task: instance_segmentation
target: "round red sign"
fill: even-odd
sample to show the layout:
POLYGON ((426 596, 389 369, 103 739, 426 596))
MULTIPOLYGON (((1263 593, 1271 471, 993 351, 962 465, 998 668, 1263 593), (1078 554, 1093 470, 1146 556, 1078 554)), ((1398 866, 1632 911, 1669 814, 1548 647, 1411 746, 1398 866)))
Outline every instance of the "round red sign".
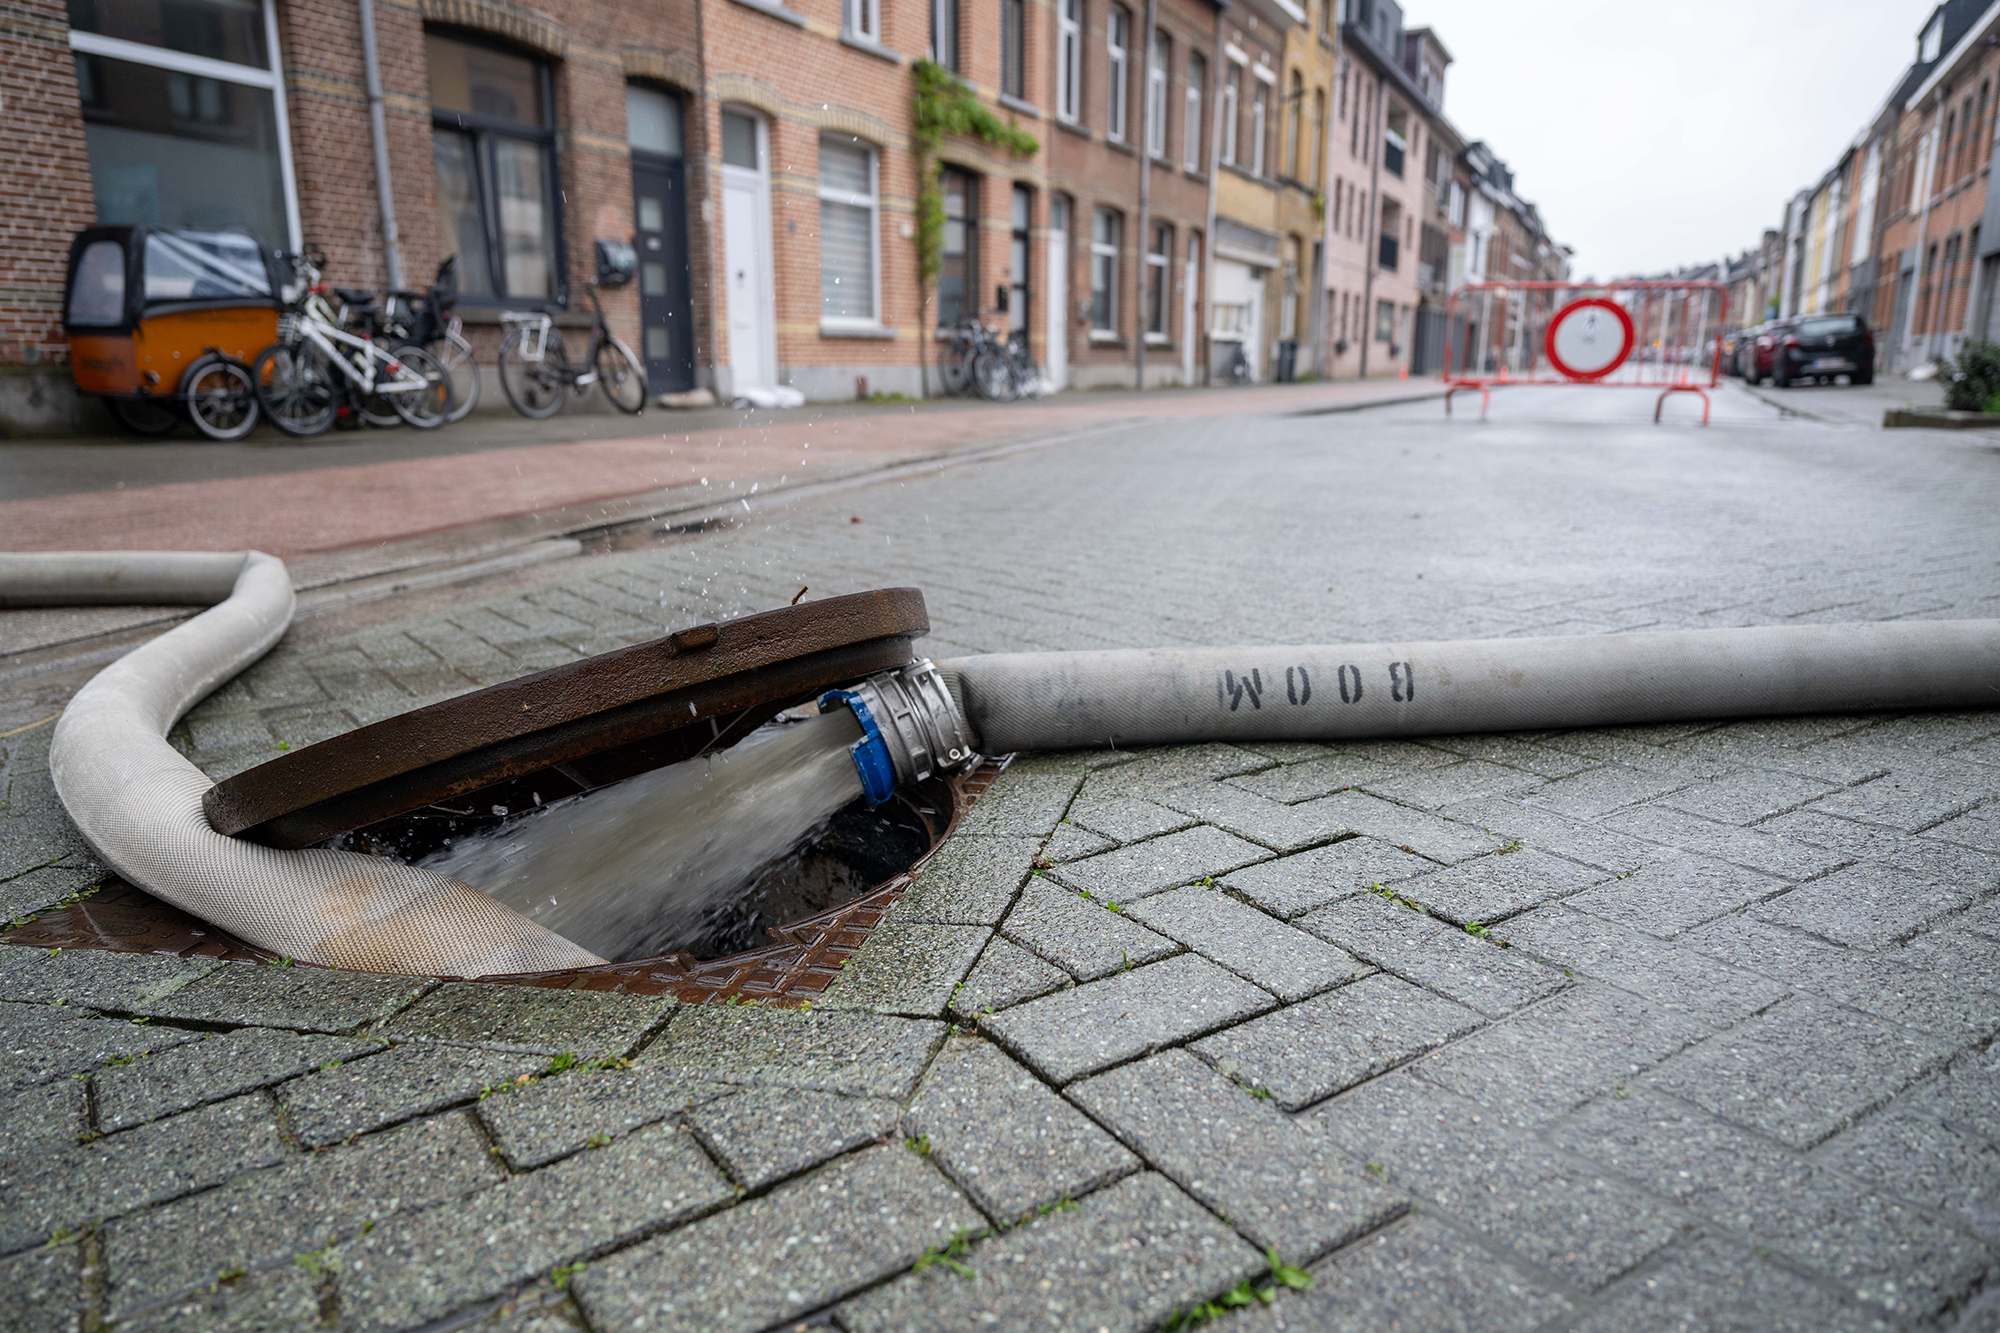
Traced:
POLYGON ((1569 379, 1588 381, 1601 379, 1622 365, 1631 352, 1636 338, 1632 319, 1622 306, 1604 297, 1584 297, 1571 302, 1558 311, 1549 324, 1545 339, 1545 352, 1552 366, 1569 379))

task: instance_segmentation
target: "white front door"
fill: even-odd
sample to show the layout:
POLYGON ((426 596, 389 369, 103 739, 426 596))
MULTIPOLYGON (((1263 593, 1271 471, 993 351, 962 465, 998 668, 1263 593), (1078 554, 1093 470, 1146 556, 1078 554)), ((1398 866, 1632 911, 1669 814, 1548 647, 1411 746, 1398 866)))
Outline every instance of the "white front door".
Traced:
POLYGON ((1051 203, 1051 220, 1047 242, 1047 289, 1046 370, 1052 384, 1059 389, 1068 387, 1067 340, 1069 326, 1067 285, 1068 267, 1067 246, 1069 218, 1069 208, 1067 199, 1057 198, 1051 203))
POLYGON ((724 111, 725 163, 722 169, 725 276, 728 318, 729 392, 738 393, 750 388, 770 388, 776 385, 775 321, 764 122, 740 112, 724 111))
POLYGON ((1197 259, 1191 254, 1184 263, 1182 303, 1182 383, 1189 386, 1195 385, 1197 351, 1200 340, 1197 297, 1200 272, 1197 259))

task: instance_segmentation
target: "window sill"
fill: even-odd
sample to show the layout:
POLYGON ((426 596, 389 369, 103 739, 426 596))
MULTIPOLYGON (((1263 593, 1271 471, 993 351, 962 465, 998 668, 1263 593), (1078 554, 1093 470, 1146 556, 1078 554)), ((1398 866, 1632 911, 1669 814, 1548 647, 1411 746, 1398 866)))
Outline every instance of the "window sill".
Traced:
POLYGON ((1040 108, 1018 97, 1002 92, 997 95, 996 101, 1002 106, 1028 116, 1040 118, 1043 114, 1040 108))
POLYGON ((902 65, 902 57, 866 36, 843 29, 839 39, 842 44, 846 46, 898 66, 902 65))
POLYGON ((1182 172, 1188 179, 1205 183, 1209 178, 1205 171, 1183 167, 1182 172))
POLYGON ((852 321, 824 319, 819 324, 819 335, 823 338, 859 339, 868 340, 893 340, 901 334, 898 328, 871 321, 852 321))
POLYGON ((1055 123, 1058 128, 1087 140, 1093 139, 1094 135, 1088 126, 1082 122, 1073 120, 1067 120, 1058 118, 1055 123))
POLYGON ((774 0, 733 0, 739 5, 800 28, 805 28, 807 21, 805 16, 774 0))
POLYGON ((1099 347, 1111 347, 1122 348, 1126 345, 1126 341, 1120 334, 1092 330, 1089 334, 1087 340, 1090 346, 1099 347))
POLYGON ((1111 138, 1107 135, 1104 142, 1105 147, 1133 156, 1137 156, 1137 150, 1133 145, 1123 140, 1111 138))
POLYGON ((1169 348, 1173 345, 1171 337, 1164 334, 1148 333, 1143 341, 1148 348, 1169 348))

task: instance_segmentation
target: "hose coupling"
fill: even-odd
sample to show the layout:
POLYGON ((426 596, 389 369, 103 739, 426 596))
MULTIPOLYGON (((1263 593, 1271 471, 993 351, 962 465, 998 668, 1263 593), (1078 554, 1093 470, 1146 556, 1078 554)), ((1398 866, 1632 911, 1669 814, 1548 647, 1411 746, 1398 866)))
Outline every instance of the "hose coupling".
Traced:
POLYGON ((920 657, 901 669, 874 675, 848 689, 830 691, 819 700, 821 713, 847 706, 861 724, 863 738, 850 747, 870 806, 880 805, 898 786, 970 768, 978 759, 968 728, 936 666, 920 657))

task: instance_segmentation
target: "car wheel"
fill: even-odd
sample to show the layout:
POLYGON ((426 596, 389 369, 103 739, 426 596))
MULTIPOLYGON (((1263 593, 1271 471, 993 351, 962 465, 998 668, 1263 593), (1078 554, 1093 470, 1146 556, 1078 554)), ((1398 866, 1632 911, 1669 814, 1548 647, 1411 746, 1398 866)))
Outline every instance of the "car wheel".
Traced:
POLYGON ((1865 386, 1871 384, 1874 378, 1872 367, 1858 372, 1850 376, 1850 384, 1857 386, 1865 386))
POLYGON ((1789 388, 1791 384, 1791 379, 1784 369, 1782 361, 1775 360, 1771 374, 1771 381, 1776 388, 1789 388))

